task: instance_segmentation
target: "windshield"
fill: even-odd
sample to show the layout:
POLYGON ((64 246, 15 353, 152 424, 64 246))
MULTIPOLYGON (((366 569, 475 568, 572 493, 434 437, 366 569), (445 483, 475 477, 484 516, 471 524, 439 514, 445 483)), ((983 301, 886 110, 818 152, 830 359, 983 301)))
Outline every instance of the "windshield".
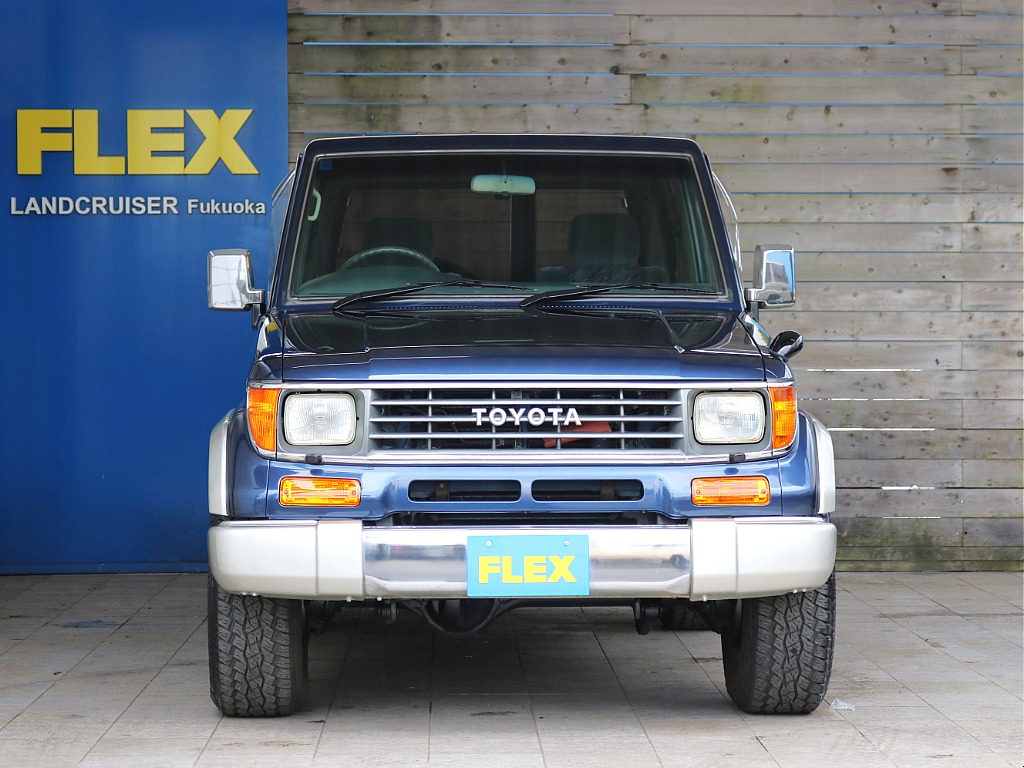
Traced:
POLYGON ((525 291, 558 291, 579 286, 614 286, 608 292, 638 293, 655 284, 703 295, 724 293, 724 283, 704 200, 692 164, 687 158, 631 155, 507 154, 498 153, 340 157, 320 160, 312 179, 290 279, 290 294, 297 298, 336 298, 430 283, 412 296, 461 293, 523 296, 525 291))

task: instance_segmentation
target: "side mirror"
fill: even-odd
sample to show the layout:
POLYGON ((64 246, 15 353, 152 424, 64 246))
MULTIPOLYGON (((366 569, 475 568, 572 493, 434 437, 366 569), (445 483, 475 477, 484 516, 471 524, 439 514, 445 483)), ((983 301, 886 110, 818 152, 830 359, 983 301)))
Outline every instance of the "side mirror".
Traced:
POLYGON ((265 292, 253 288, 251 258, 248 250, 241 249, 211 250, 208 255, 208 305, 210 309, 240 311, 253 307, 262 312, 265 292))
POLYGON ((752 313, 760 306, 767 308, 792 306, 795 302, 795 278, 794 251, 792 247, 787 245, 757 245, 754 256, 754 286, 746 291, 746 298, 752 313))
POLYGON ((788 359, 796 355, 804 347, 804 338, 798 333, 792 330, 788 330, 780 333, 770 342, 770 348, 784 358, 788 359))

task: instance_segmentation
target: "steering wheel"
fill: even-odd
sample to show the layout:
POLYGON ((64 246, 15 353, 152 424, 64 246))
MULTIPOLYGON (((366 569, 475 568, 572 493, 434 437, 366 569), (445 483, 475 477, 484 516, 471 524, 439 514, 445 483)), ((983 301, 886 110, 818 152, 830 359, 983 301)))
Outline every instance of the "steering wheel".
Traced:
POLYGON ((390 245, 383 245, 366 249, 355 254, 342 265, 340 269, 345 270, 358 266, 362 262, 376 258, 384 254, 391 254, 404 257, 434 271, 440 271, 439 267, 427 256, 420 252, 410 248, 390 245))

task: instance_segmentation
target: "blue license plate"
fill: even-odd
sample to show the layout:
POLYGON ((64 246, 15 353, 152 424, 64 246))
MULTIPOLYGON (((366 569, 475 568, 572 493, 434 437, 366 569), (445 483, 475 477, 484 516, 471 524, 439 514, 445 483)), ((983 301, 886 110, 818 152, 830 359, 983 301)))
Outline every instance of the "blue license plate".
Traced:
POLYGON ((506 536, 468 536, 467 541, 467 593, 469 597, 550 597, 583 596, 590 594, 589 541, 586 535, 559 536, 551 535, 510 535, 506 536))

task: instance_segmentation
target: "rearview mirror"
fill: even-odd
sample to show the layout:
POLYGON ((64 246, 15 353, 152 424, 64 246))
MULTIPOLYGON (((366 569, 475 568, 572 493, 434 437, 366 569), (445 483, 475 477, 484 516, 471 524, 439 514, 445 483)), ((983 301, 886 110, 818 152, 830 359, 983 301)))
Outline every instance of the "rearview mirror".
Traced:
POLYGON ((754 256, 754 266, 753 287, 746 291, 747 301, 752 310, 759 306, 767 308, 792 306, 795 302, 795 278, 794 251, 792 247, 787 245, 757 245, 754 256))
POLYGON ((524 176, 496 175, 475 175, 471 181, 471 191, 481 193, 490 193, 500 195, 533 195, 536 190, 536 184, 533 178, 524 176))
POLYGON ((264 292, 253 288, 251 258, 248 250, 241 249, 211 250, 208 255, 208 305, 210 309, 241 311, 254 306, 261 307, 264 300, 264 292))

